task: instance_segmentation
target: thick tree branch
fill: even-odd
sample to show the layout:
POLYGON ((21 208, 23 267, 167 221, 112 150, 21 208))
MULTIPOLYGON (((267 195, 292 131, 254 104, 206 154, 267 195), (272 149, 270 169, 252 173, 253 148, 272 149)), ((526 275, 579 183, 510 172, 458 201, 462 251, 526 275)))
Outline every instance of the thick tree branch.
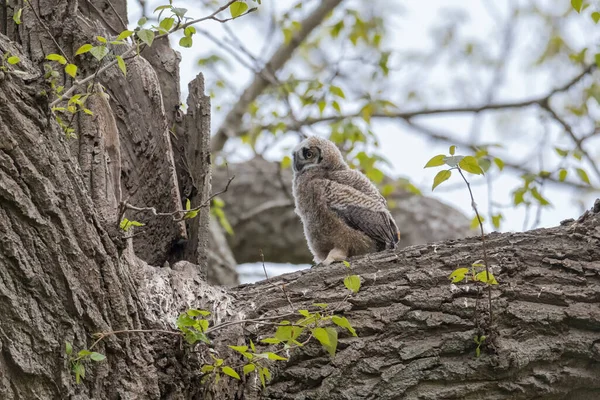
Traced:
POLYGON ((292 56, 294 52, 316 27, 318 27, 330 12, 343 1, 341 0, 323 0, 319 6, 305 19, 301 23, 301 27, 293 36, 289 43, 283 44, 277 49, 271 58, 260 72, 256 74, 254 79, 250 85, 245 90, 238 101, 227 114, 224 121, 213 138, 211 147, 213 152, 219 152, 224 146, 229 137, 239 136, 239 132, 242 122, 242 118, 249 106, 270 84, 269 80, 265 79, 265 76, 274 75, 274 71, 280 70, 292 56))

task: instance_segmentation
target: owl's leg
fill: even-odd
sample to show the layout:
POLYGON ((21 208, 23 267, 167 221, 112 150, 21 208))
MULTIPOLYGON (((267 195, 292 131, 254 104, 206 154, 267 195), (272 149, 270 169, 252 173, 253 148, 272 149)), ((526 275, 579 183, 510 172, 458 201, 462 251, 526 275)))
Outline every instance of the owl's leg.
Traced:
POLYGON ((334 262, 346 260, 347 256, 347 251, 337 248, 333 248, 329 253, 326 259, 321 262, 320 264, 326 266, 331 264, 334 262))

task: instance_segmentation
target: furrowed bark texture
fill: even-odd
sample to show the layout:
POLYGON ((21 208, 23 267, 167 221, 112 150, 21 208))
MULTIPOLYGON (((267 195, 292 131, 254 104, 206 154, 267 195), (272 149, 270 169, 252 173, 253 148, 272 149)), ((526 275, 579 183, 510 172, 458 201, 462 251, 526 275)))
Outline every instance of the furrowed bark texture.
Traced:
MULTIPOLYGON (((491 268, 500 283, 493 291, 494 322, 490 325, 484 294, 471 284, 450 285, 447 276, 457 267, 466 267, 484 258, 479 237, 416 246, 351 260, 352 272, 361 276, 362 290, 348 298, 342 282, 349 270, 341 264, 286 275, 252 285, 226 289, 207 284, 205 260, 220 259, 217 265, 230 263, 223 237, 208 235, 217 229, 209 223, 207 207, 189 224, 157 219, 146 213, 127 211, 126 216, 149 223, 129 240, 117 228, 120 201, 125 198, 135 206, 150 205, 163 212, 180 208, 186 196, 197 206, 210 196, 208 153, 209 107, 200 78, 191 83, 186 115, 170 114, 173 105, 176 53, 152 54, 129 61, 127 78, 115 67, 97 80, 109 96, 96 92, 86 103, 95 114, 73 119, 78 139, 68 139, 51 114, 41 67, 45 54, 63 52, 72 61, 74 50, 97 35, 117 31, 125 1, 91 0, 85 3, 40 0, 26 3, 20 26, 1 20, 0 52, 18 56, 21 62, 0 73, 0 359, 0 399, 239 399, 243 398, 300 399, 571 399, 597 399, 600 395, 600 204, 580 218, 555 228, 515 234, 491 234, 487 239, 491 268), (310 307, 315 302, 329 303, 350 320, 359 335, 354 339, 341 330, 337 356, 331 360, 317 343, 291 352, 289 362, 273 366, 273 380, 261 395, 252 376, 244 383, 225 378, 217 385, 200 385, 200 367, 216 353, 234 366, 242 362, 226 347, 273 336, 274 326, 232 323, 243 319, 275 316, 310 307), (190 307, 211 310, 211 325, 226 323, 226 327, 209 335, 214 345, 189 348, 173 333, 176 316, 190 307), (108 357, 101 363, 85 362, 86 378, 77 386, 65 353, 65 340, 73 343, 75 353, 94 344, 93 333, 132 330, 168 330, 109 335, 92 349, 108 357), (480 358, 475 357, 474 335, 487 335, 480 358), (205 249, 208 241, 220 250, 209 255, 205 249), (174 146, 171 135, 184 138, 174 146), (31 12, 30 3, 36 9, 42 22, 31 12), (60 47, 47 35, 50 30, 60 47), (163 267, 150 266, 147 259, 163 267)), ((81 76, 95 72, 99 65, 88 56, 77 58, 81 76)), ((21 5, 11 0, 7 5, 8 21, 21 5)), ((304 247, 303 237, 295 245, 304 247)))
MULTIPOLYGON (((313 344, 292 353, 289 361, 279 369, 264 398, 280 399, 600 399, 600 242, 600 199, 592 210, 576 221, 566 222, 560 227, 513 234, 491 234, 486 240, 491 270, 500 283, 492 290, 493 326, 488 325, 486 292, 479 293, 479 330, 474 318, 478 289, 471 284, 459 283, 451 286, 447 276, 457 267, 467 267, 483 258, 481 238, 448 241, 435 244, 414 246, 392 253, 382 253, 351 261, 352 272, 361 276, 362 284, 359 293, 351 296, 341 309, 359 334, 354 338, 341 329, 337 355, 332 360, 319 344, 313 344), (475 357, 474 336, 487 335, 479 358, 475 357)), ((308 309, 311 304, 324 302, 335 306, 348 293, 341 283, 349 270, 338 262, 328 267, 302 271, 232 290, 238 301, 233 306, 240 310, 254 309, 247 317, 289 312, 290 307, 280 288, 283 284, 296 309, 308 309)), ((274 327, 259 329, 257 339, 273 335, 274 327)))
MULTIPOLYGON (((260 250, 264 253, 265 261, 300 264, 312 262, 312 256, 306 243, 301 222, 294 210, 294 200, 292 196, 292 172, 290 168, 281 169, 279 163, 267 161, 259 156, 248 161, 215 168, 213 172, 214 187, 224 187, 229 176, 236 176, 228 191, 221 196, 225 202, 225 212, 235 234, 227 237, 237 263, 261 261, 260 250)), ((476 234, 470 230, 470 221, 457 210, 434 199, 423 196, 415 196, 399 188, 388 198, 392 213, 401 232, 400 247, 463 237, 476 234)))

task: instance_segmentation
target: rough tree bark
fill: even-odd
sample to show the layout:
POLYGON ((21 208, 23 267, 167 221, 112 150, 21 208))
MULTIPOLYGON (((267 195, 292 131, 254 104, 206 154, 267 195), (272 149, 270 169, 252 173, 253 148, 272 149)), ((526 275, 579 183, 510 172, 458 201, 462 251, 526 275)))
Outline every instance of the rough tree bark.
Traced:
MULTIPOLYGON (((141 57, 130 62, 126 81, 116 67, 98 80, 111 96, 94 95, 89 103, 95 116, 76 118, 79 140, 69 142, 51 115, 40 70, 44 54, 60 51, 47 34, 51 31, 69 59, 77 47, 97 35, 118 30, 118 13, 97 14, 96 10, 123 10, 123 1, 51 2, 43 0, 31 2, 43 24, 25 6, 22 25, 0 30, 0 52, 20 56, 21 62, 0 74, 0 327, 0 399, 141 399, 258 398, 254 380, 240 382, 224 379, 216 386, 202 387, 199 368, 209 351, 205 345, 189 350, 176 335, 153 332, 110 335, 93 349, 107 355, 107 361, 88 365, 85 381, 76 386, 64 350, 64 340, 74 343, 75 351, 92 347, 94 332, 159 329, 172 331, 174 318, 189 307, 211 310, 212 324, 288 313, 291 307, 281 289, 282 282, 295 309, 317 302, 340 303, 340 311, 357 328, 357 339, 340 335, 339 354, 331 361, 320 347, 312 344, 292 353, 289 361, 274 369, 274 378, 262 398, 335 399, 386 399, 401 398, 590 399, 600 397, 600 203, 578 220, 566 222, 560 227, 515 234, 491 234, 487 240, 489 260, 500 284, 493 292, 494 323, 490 326, 483 299, 475 320, 476 288, 449 284, 446 276, 458 266, 467 266, 483 257, 480 238, 441 242, 350 260, 353 272, 362 276, 362 291, 346 300, 342 282, 347 269, 339 264, 282 276, 265 282, 228 289, 206 284, 208 213, 205 209, 194 221, 196 233, 185 224, 152 218, 148 213, 134 216, 154 223, 132 241, 116 229, 122 198, 137 206, 150 205, 167 212, 180 207, 188 195, 196 205, 208 199, 210 188, 207 159, 206 99, 201 93, 201 79, 191 84, 188 112, 182 121, 171 120, 200 136, 186 138, 185 153, 199 156, 196 167, 186 169, 190 178, 181 177, 170 136, 167 103, 159 69, 169 63, 151 63, 141 57), (475 359, 473 337, 477 332, 488 335, 481 357, 475 359), (191 179, 193 188, 183 193, 185 179, 191 179), (154 260, 156 267, 142 260, 154 260)), ((214 333, 212 350, 233 362, 237 361, 224 345, 244 343, 244 334, 259 339, 274 328, 235 324, 214 333)), ((97 67, 89 58, 79 65, 83 74, 97 67)), ((9 21, 16 4, 11 2, 7 8, 9 21)))

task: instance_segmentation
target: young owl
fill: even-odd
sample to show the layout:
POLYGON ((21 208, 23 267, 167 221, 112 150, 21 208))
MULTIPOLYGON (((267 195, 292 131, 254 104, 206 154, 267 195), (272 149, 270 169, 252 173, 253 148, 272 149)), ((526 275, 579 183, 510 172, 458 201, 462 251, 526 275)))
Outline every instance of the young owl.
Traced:
POLYGON ((339 150, 331 141, 317 137, 310 137, 300 143, 293 151, 293 168, 294 172, 293 189, 297 213, 301 218, 307 242, 316 262, 326 265, 336 261, 341 261, 356 255, 396 248, 399 238, 398 229, 388 209, 384 198, 366 176, 348 166, 339 150))

